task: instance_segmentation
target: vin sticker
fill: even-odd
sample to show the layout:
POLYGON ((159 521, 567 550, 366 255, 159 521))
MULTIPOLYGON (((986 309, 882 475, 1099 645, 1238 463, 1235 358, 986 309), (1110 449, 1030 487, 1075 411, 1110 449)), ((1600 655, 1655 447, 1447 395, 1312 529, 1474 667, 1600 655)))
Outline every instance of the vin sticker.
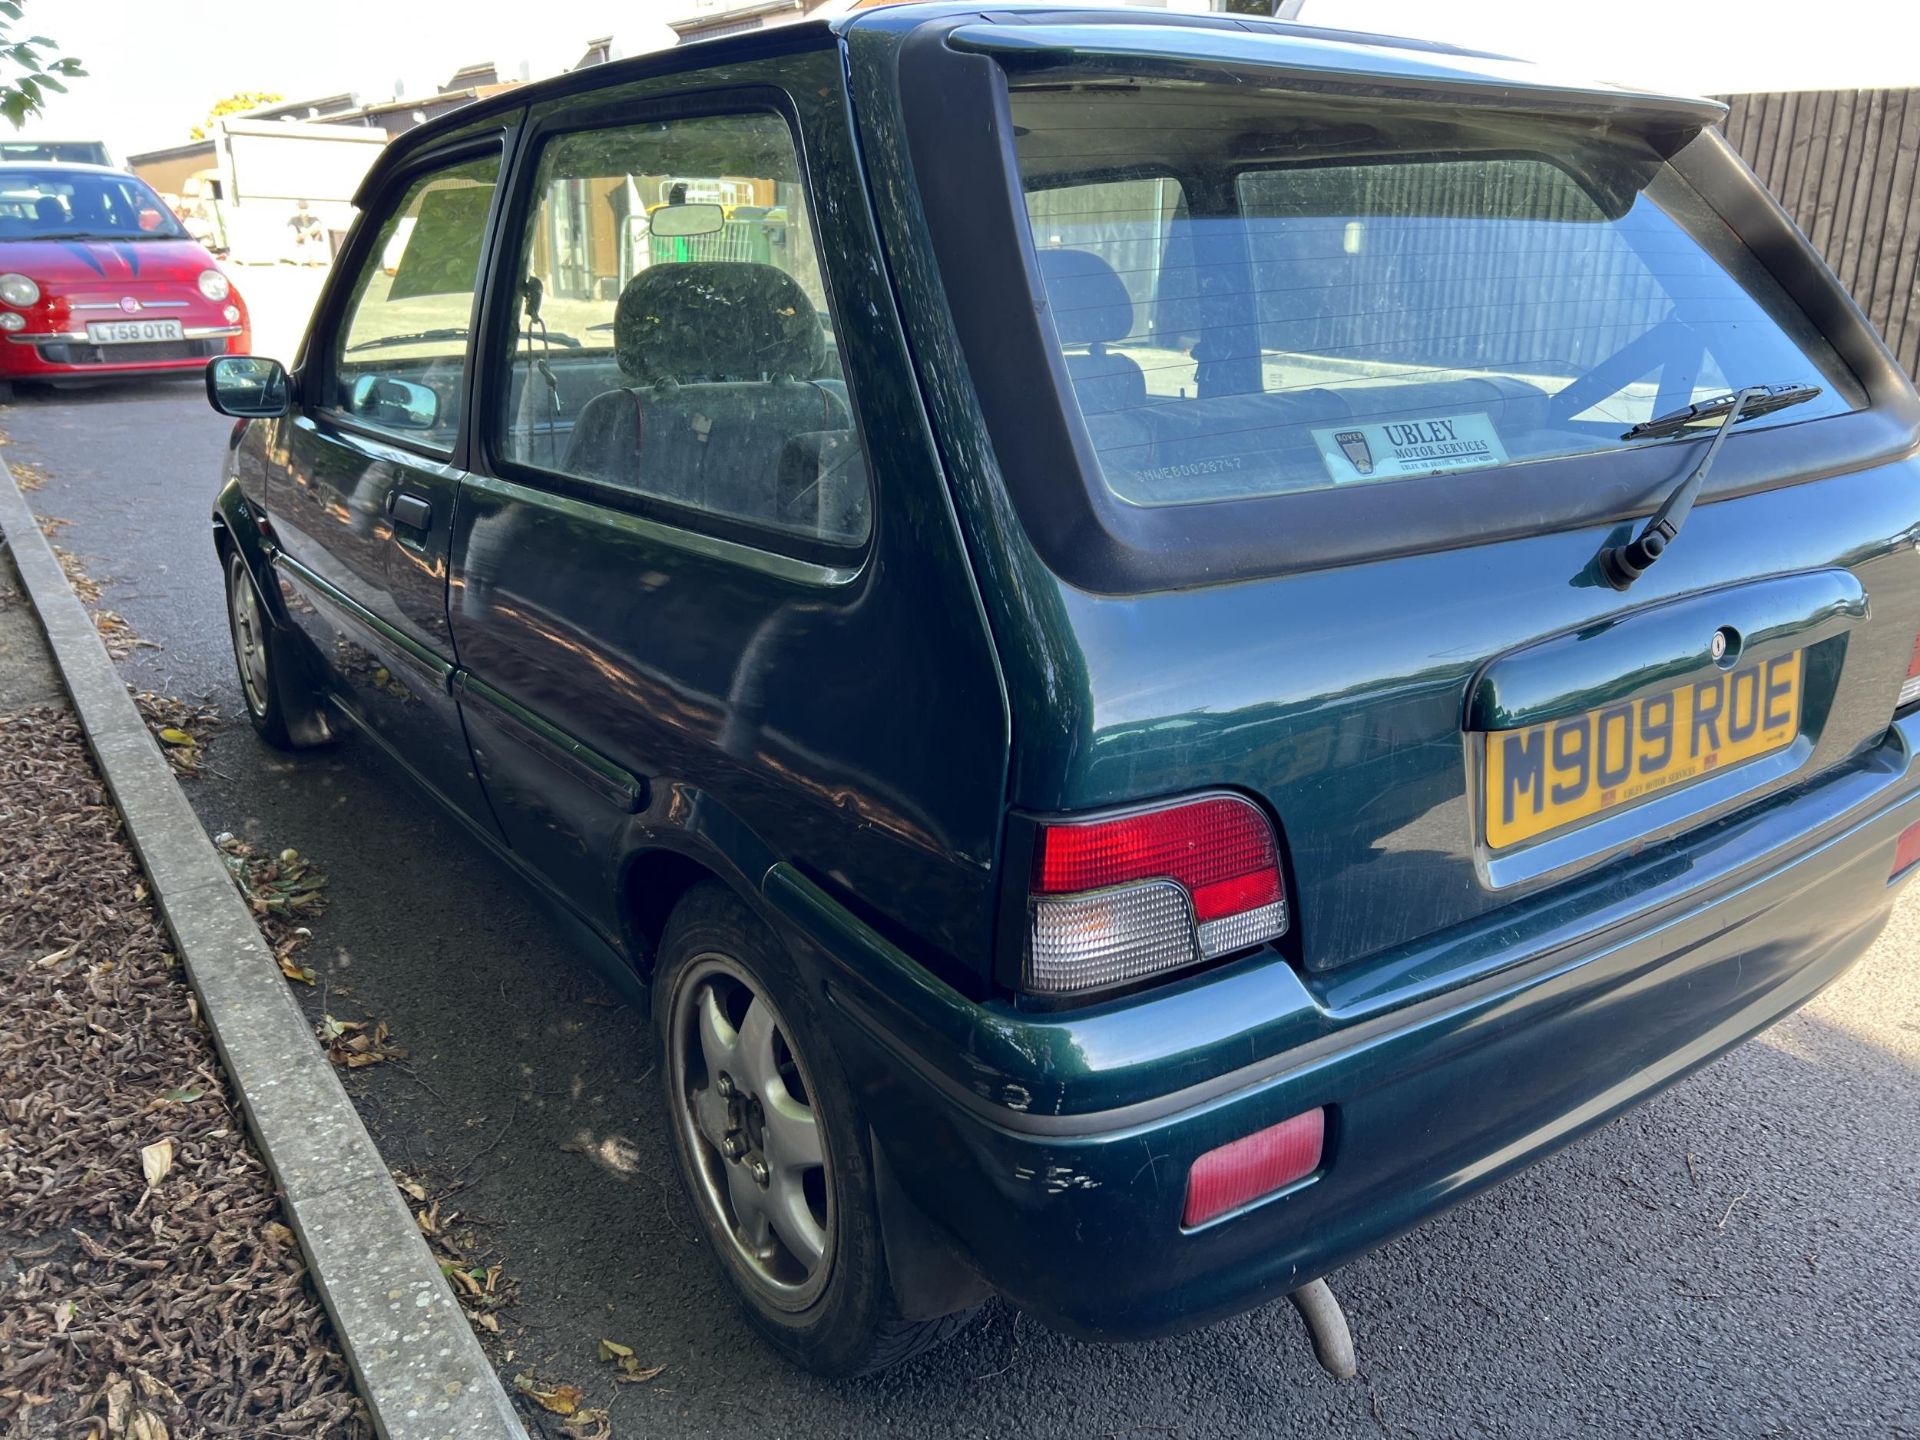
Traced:
POLYGON ((1335 484, 1395 479, 1503 464, 1509 459, 1489 417, 1485 412, 1424 417, 1313 430, 1311 434, 1335 484))

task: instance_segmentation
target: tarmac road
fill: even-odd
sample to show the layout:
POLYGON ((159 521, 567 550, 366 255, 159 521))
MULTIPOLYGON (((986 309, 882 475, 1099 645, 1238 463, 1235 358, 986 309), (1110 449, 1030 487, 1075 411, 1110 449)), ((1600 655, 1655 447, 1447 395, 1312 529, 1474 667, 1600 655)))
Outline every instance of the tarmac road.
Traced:
POLYGON ((123 667, 140 687, 214 700, 233 723, 208 751, 209 775, 187 791, 206 828, 301 850, 332 876, 332 902, 310 951, 334 1014, 379 1016, 411 1054, 412 1074, 376 1065, 347 1081, 389 1163, 468 1182, 455 1204, 478 1216, 521 1291, 502 1374, 578 1383, 600 1404, 611 1389, 593 1351, 603 1335, 667 1371, 613 1400, 616 1435, 1181 1436, 1920 1435, 1920 902, 1908 900, 1869 959, 1799 1016, 1581 1143, 1331 1278, 1354 1329, 1363 1377, 1340 1386, 1314 1368, 1299 1322, 1284 1303, 1180 1339, 1121 1349, 1080 1345, 994 1304, 959 1341, 889 1375, 852 1383, 820 1383, 769 1358, 736 1315, 672 1185, 653 1089, 654 1048, 644 1018, 588 967, 556 916, 363 744, 288 759, 259 745, 244 724, 206 520, 229 423, 208 412, 197 383, 25 394, 0 414, 7 454, 49 473, 35 508, 71 522, 55 539, 80 555, 106 597, 147 642, 123 667))

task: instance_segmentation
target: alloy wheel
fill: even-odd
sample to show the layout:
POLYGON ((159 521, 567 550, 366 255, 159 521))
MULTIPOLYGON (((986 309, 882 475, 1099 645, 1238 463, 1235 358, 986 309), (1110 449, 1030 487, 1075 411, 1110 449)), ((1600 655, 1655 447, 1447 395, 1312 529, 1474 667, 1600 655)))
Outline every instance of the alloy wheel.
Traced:
POLYGON ((230 557, 228 572, 229 612, 233 646, 246 702, 255 715, 264 715, 268 709, 269 677, 264 620, 255 587, 240 556, 236 553, 230 557))
POLYGON ((831 1274, 834 1257, 834 1217, 825 1139, 803 1060, 782 1017, 761 986, 743 968, 725 956, 710 954, 695 959, 676 988, 669 1036, 682 1145, 690 1163, 696 1201, 706 1209, 709 1225, 731 1241, 726 1252, 735 1271, 771 1304, 785 1311, 802 1311, 819 1296, 831 1274))

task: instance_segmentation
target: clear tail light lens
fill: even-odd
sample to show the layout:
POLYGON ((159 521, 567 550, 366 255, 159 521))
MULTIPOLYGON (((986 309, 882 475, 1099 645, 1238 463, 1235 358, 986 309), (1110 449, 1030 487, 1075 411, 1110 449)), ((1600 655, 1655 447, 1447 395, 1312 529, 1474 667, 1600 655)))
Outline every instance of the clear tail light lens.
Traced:
POLYGON ((1920 701, 1920 638, 1916 638, 1906 677, 1898 694, 1896 709, 1901 709, 1920 701))
POLYGON ((1043 823, 1038 831, 1030 898, 1030 923, 1025 971, 1026 988, 1042 995, 1078 994, 1125 985, 1275 938, 1287 930, 1288 916, 1274 833, 1264 813, 1242 797, 1221 794, 1101 819, 1043 823))

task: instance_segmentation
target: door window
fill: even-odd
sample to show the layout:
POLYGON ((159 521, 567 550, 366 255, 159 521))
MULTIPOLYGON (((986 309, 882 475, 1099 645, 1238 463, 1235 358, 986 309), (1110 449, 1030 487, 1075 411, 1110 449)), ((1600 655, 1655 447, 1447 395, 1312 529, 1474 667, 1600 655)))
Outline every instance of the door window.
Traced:
POLYGON ((854 425, 794 141, 784 118, 770 111, 665 120, 563 135, 548 142, 538 164, 531 216, 520 242, 521 315, 501 386, 500 443, 506 459, 670 508, 668 518, 724 532, 744 528, 755 539, 847 546, 864 542, 870 524, 867 470, 854 425))
POLYGON ((457 431, 480 256, 499 168, 498 156, 491 155, 438 169, 415 178, 382 223, 352 287, 323 388, 323 405, 360 426, 392 435, 413 446, 443 454, 450 452, 457 431))

